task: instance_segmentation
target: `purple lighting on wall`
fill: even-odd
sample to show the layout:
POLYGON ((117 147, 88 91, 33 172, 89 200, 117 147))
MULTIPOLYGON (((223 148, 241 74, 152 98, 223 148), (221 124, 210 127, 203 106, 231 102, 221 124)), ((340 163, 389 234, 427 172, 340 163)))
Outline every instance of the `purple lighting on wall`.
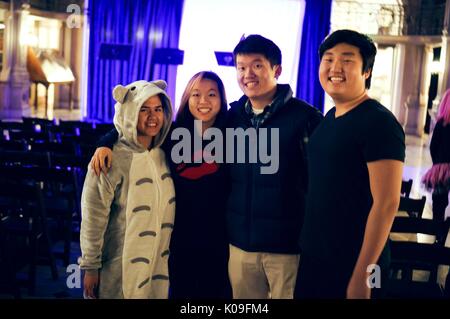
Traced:
POLYGON ((177 67, 163 64, 156 64, 153 58, 153 50, 157 48, 178 48, 179 33, 184 2, 183 0, 136 0, 132 1, 124 0, 109 1, 105 0, 89 0, 89 24, 90 28, 89 39, 87 92, 87 118, 104 122, 111 122, 114 114, 114 101, 111 93, 113 88, 118 84, 127 84, 137 80, 150 80, 163 79, 169 84, 167 91, 169 95, 173 100, 175 93, 176 75, 177 67), (105 58, 100 55, 100 47, 107 45, 129 45, 131 49, 130 55, 124 59, 117 59, 105 58))

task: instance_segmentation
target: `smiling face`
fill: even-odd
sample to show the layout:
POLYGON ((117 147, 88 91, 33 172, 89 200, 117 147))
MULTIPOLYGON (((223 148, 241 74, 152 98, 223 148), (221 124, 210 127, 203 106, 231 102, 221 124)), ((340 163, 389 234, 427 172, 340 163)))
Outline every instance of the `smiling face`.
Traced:
POLYGON ((324 52, 320 63, 319 74, 320 83, 327 94, 331 96, 336 104, 343 103, 355 100, 366 93, 365 81, 369 76, 371 71, 363 72, 363 61, 360 53, 358 47, 345 43, 340 43, 324 52))
POLYGON ((272 67, 268 59, 263 54, 237 54, 236 59, 237 79, 240 87, 243 92, 250 100, 254 108, 262 108, 271 103, 276 91, 277 79, 281 73, 281 65, 275 65, 272 67))
POLYGON ((155 137, 160 131, 164 123, 164 115, 162 103, 160 97, 157 95, 155 95, 146 100, 139 110, 138 120, 137 127, 137 137, 155 137))
POLYGON ((189 106, 189 110, 194 118, 203 122, 203 127, 211 127, 215 120, 218 113, 219 113, 221 104, 221 100, 217 83, 215 81, 207 79, 202 79, 196 82, 191 90, 188 102, 189 106))

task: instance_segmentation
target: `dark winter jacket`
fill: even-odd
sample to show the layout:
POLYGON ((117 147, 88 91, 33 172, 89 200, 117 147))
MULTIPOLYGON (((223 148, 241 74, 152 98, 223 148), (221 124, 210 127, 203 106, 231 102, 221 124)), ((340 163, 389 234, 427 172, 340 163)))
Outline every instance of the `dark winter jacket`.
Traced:
MULTIPOLYGON (((246 163, 237 163, 237 154, 244 151, 235 140, 234 151, 235 162, 227 164, 230 175, 231 191, 227 206, 227 224, 230 243, 246 251, 295 254, 299 253, 298 240, 303 220, 307 179, 307 169, 305 147, 309 137, 322 118, 321 113, 305 102, 292 97, 292 92, 289 85, 278 85, 274 101, 264 112, 270 111, 270 115, 259 125, 257 132, 257 140, 250 139, 245 145, 246 163), (261 174, 261 167, 269 166, 259 154, 262 144, 268 145, 268 155, 276 151, 276 147, 272 150, 270 146, 272 136, 277 133, 271 129, 278 129, 279 137, 275 144, 279 147, 278 158, 278 170, 273 174, 261 174), (250 163, 248 155, 250 147, 258 148, 256 163, 250 163), (264 136, 261 129, 268 129, 267 138, 259 139, 264 136)), ((251 115, 244 109, 248 98, 244 95, 239 101, 232 103, 228 115, 226 128, 239 128, 246 130, 252 127, 251 115)), ((227 144, 229 148, 231 141, 227 135, 227 144)))

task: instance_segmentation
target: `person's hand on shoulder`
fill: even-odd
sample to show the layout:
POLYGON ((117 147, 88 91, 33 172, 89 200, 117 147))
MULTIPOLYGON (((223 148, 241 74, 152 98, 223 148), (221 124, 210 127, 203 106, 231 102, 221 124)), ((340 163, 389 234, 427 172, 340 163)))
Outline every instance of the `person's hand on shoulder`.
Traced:
POLYGON ((106 174, 111 166, 112 162, 112 151, 110 148, 106 147, 100 147, 96 149, 96 150, 90 161, 90 166, 94 171, 97 176, 100 176, 101 171, 102 173, 106 174))

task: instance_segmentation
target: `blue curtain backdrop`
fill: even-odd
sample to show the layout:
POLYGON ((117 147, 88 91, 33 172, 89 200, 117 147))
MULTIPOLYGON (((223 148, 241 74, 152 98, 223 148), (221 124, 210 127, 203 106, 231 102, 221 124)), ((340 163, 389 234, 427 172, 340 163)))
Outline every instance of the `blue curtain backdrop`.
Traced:
POLYGON ((112 121, 114 113, 114 101, 112 97, 112 90, 116 84, 126 84, 138 80, 147 80, 164 79, 168 84, 168 94, 174 100, 176 79, 176 65, 162 65, 152 62, 152 53, 154 48, 178 48, 179 37, 184 0, 89 0, 89 19, 90 27, 89 44, 87 118, 103 121, 112 121), (100 55, 100 43, 121 44, 132 44, 131 55, 128 60, 119 60, 103 59, 100 55))
POLYGON ((306 0, 305 16, 303 22, 302 36, 300 57, 298 74, 297 89, 297 97, 306 101, 314 106, 323 112, 324 108, 324 92, 320 84, 318 76, 319 62, 318 49, 322 41, 328 34, 330 30, 330 21, 332 0, 306 0))

